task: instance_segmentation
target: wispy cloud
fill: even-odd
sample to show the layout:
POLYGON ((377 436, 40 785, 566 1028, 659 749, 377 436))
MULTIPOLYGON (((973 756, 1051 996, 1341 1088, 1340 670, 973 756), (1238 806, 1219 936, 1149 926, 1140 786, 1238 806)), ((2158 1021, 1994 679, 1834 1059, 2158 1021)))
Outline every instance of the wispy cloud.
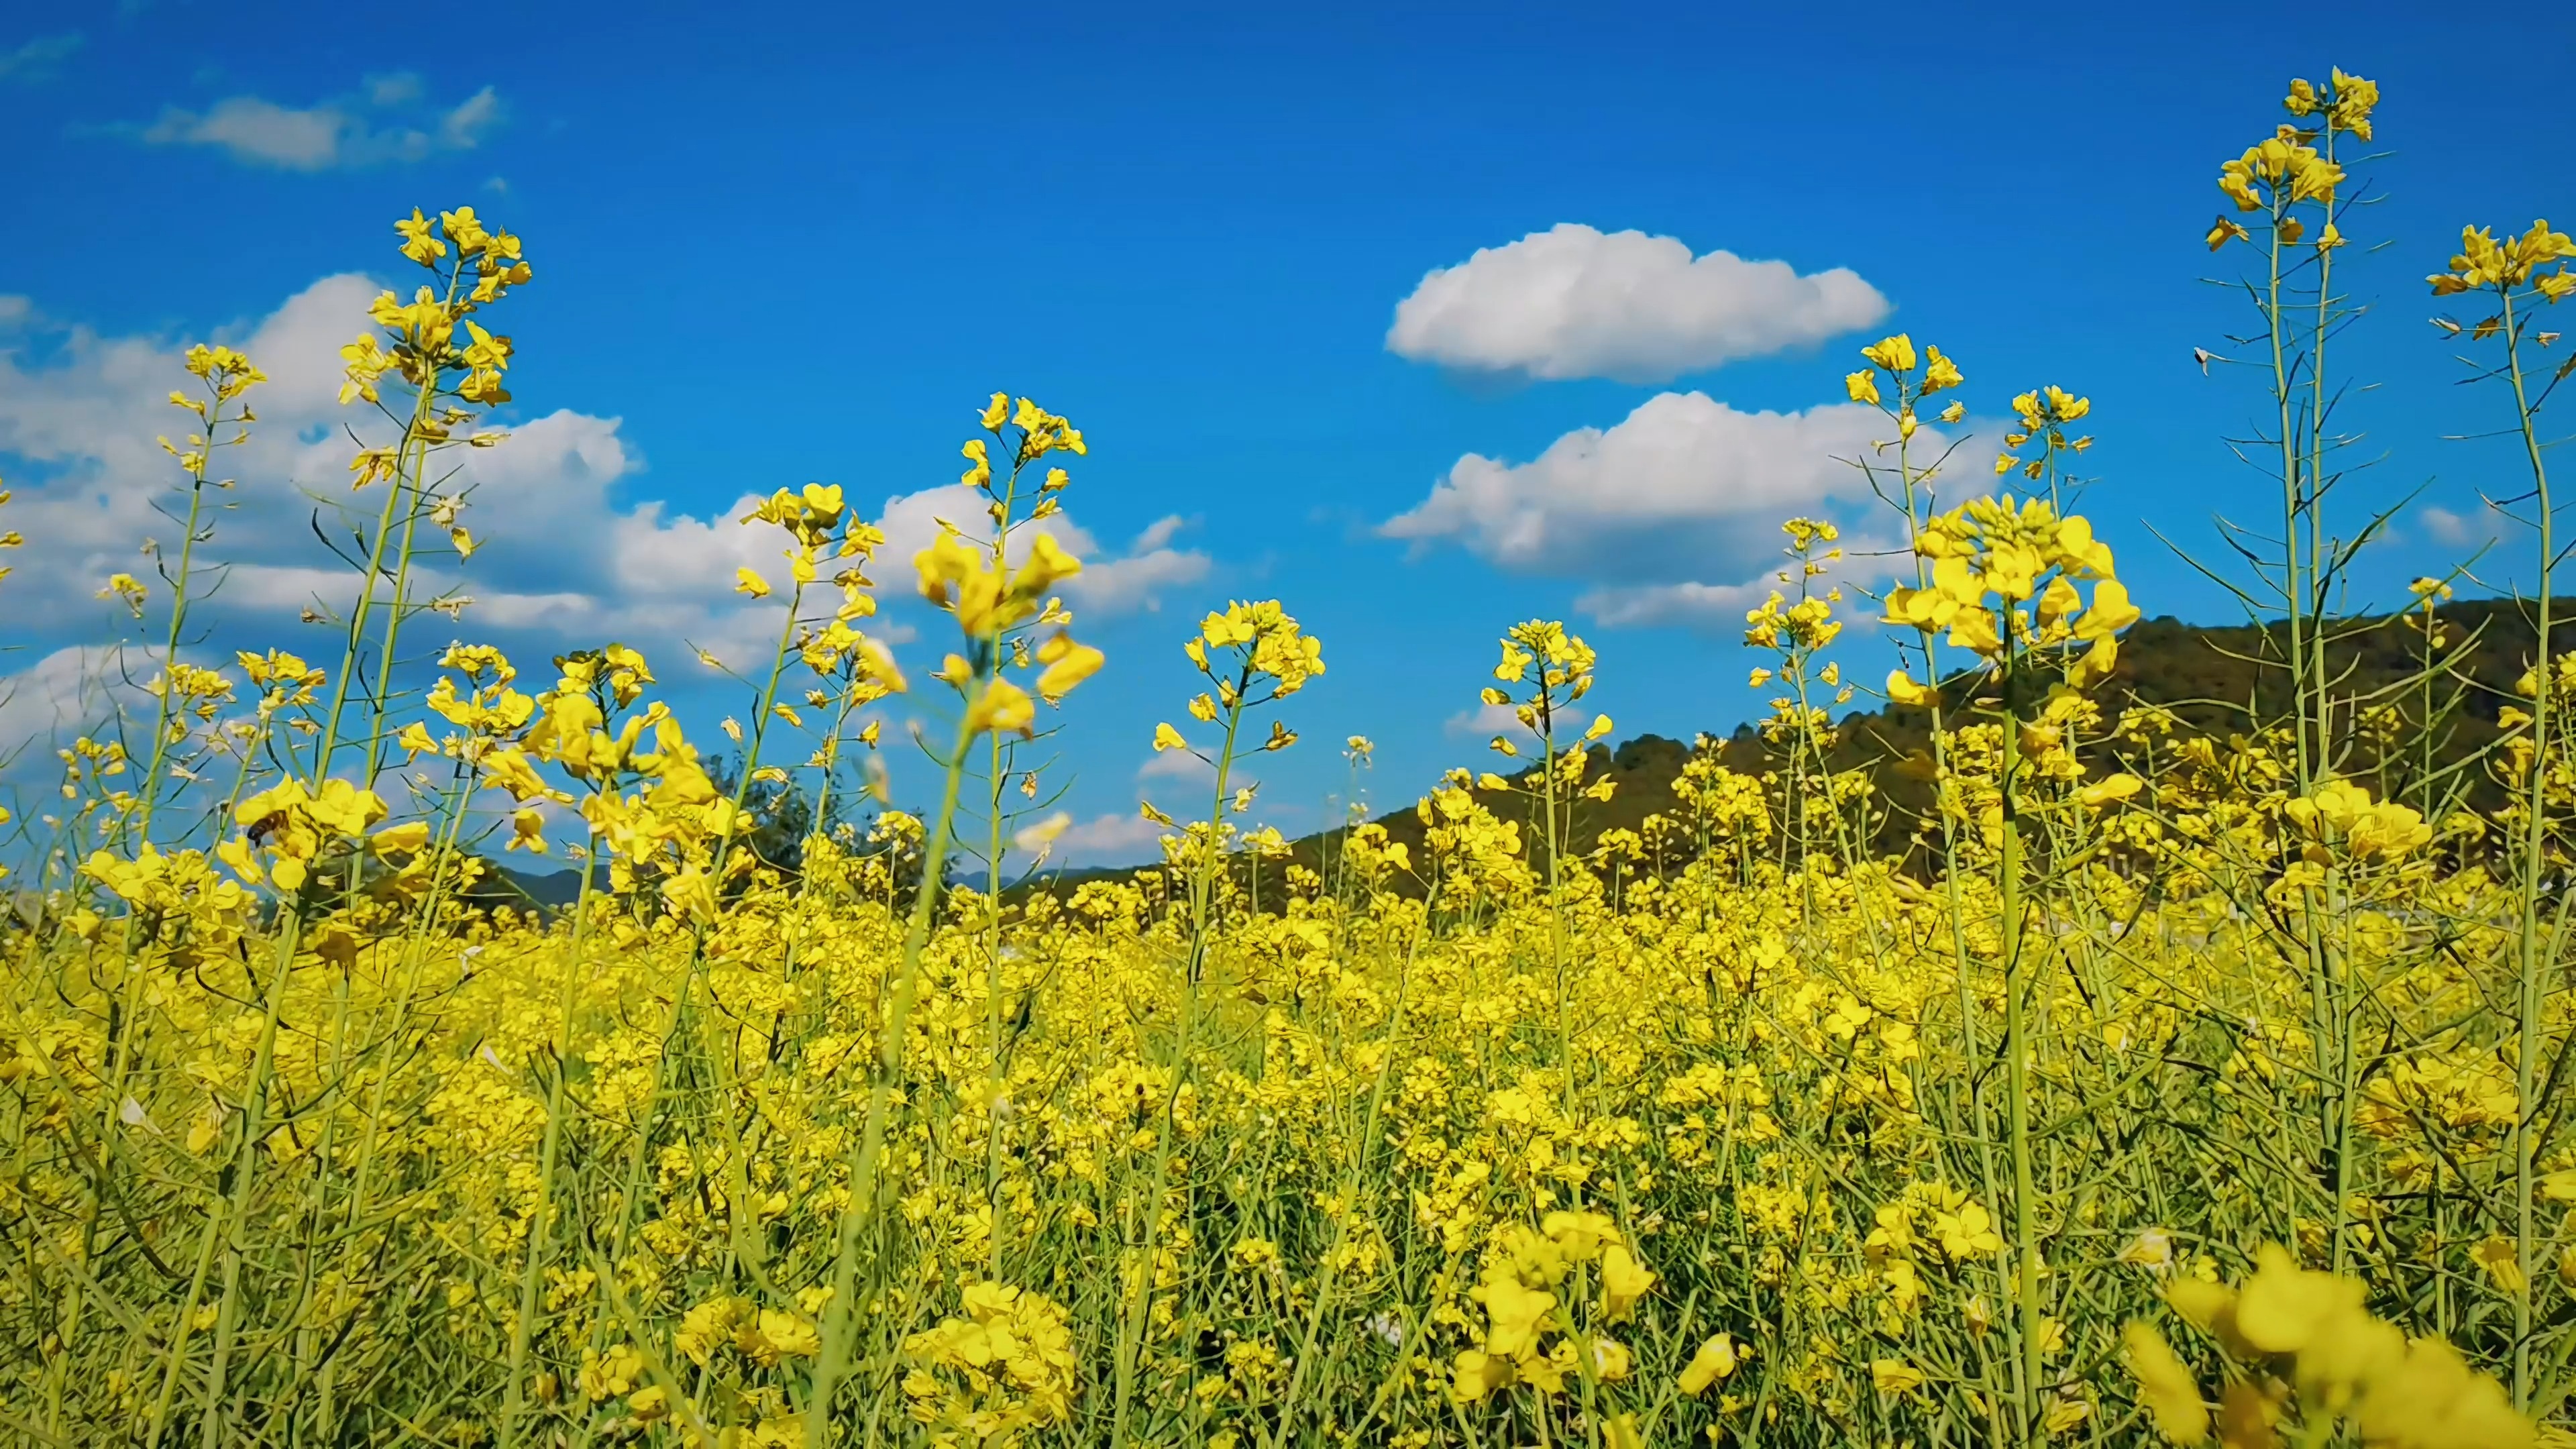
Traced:
POLYGON ((252 94, 223 98, 200 112, 171 106, 152 124, 132 129, 145 144, 210 147, 241 163, 289 170, 318 171, 420 161, 437 154, 471 151, 504 119, 504 106, 490 85, 453 105, 431 105, 419 76, 402 73, 367 77, 357 92, 302 107, 280 104, 252 94))
POLYGON ((0 55, 0 81, 32 83, 49 79, 57 73, 60 63, 82 47, 85 38, 75 31, 61 34, 36 37, 0 55))
POLYGON ((2418 516, 2426 532, 2443 544, 2455 547, 2492 542, 2496 533, 2492 509, 2481 508, 2474 514, 2464 514, 2433 505, 2425 505, 2418 510, 2418 516))

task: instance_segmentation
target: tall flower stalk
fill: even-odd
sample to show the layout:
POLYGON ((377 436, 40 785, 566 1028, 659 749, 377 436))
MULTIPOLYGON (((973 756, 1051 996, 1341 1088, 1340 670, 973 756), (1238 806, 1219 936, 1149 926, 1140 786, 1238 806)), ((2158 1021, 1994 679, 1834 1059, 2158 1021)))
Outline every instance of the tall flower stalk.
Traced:
MULTIPOLYGON (((915 894, 870 1065, 866 1113, 849 1162, 847 1199, 838 1216, 827 1307, 805 1412, 806 1443, 827 1444, 835 1399, 853 1361, 863 1245, 878 1233, 884 1200, 879 1175, 919 985, 922 958, 937 916, 962 789, 978 740, 995 733, 1033 734, 1038 702, 1058 703, 1106 662, 1098 649, 1076 642, 1064 626, 1070 619, 1052 591, 1059 582, 1079 574, 1082 564, 1046 534, 1036 535, 1026 560, 1013 568, 999 546, 973 544, 953 526, 944 524, 940 536, 914 560, 923 599, 954 617, 964 653, 950 653, 933 676, 956 692, 962 709, 949 746, 936 757, 942 767, 940 798, 924 847, 922 884, 915 894), (1008 646, 1023 626, 1054 631, 1026 656, 1008 646), (1023 670, 1034 674, 1026 688, 1010 676, 1023 670)), ((1006 419, 999 394, 981 417, 986 433, 1014 449, 1015 466, 997 488, 984 439, 969 440, 966 482, 1001 508, 995 535, 1005 536, 1019 469, 1057 452, 1088 453, 1084 438, 1064 419, 1021 399, 1016 419, 1006 419)), ((880 1292, 889 1265, 878 1262, 869 1287, 880 1292)), ((1049 506, 1064 484, 1054 481, 1039 504, 1049 506)))

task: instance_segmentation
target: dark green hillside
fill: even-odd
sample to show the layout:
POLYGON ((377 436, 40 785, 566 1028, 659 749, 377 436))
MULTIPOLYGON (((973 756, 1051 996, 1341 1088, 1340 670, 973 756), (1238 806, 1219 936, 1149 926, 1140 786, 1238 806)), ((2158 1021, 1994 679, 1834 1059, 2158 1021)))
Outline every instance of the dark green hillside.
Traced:
MULTIPOLYGON (((2446 635, 2427 708, 2420 633, 2401 616, 2343 620, 2331 626, 2327 649, 2343 773, 2412 799, 2430 767, 2440 792, 2466 789, 2471 803, 2492 805, 2493 788, 2481 771, 2453 769, 2495 742, 2498 711, 2532 658, 2535 631, 2523 608, 2510 600, 2448 603, 2438 613, 2446 635), (2357 720, 2375 705, 2394 708, 2387 752, 2357 720)), ((2132 703, 2166 706, 2193 732, 2223 738, 2288 713, 2287 625, 2207 627, 2163 617, 2140 622, 2124 636, 2118 667, 2099 697, 2117 707, 2132 703)), ((1879 795, 1892 807, 1877 844, 1882 851, 1901 851, 1929 796, 1926 787, 1894 766, 1928 744, 1928 715, 1920 709, 1889 707, 1854 712, 1838 720, 1829 758, 1836 769, 1870 769, 1879 795)), ((1605 831, 1639 830, 1648 815, 1674 809, 1671 784, 1690 755, 1690 743, 1647 733, 1610 748, 1595 745, 1591 779, 1606 773, 1619 782, 1612 800, 1579 806, 1571 849, 1588 853, 1605 831)), ((560 908, 579 890, 577 871, 522 872, 503 865, 488 889, 494 902, 560 908)), ((1744 723, 1723 740, 1720 757, 1729 768, 1752 775, 1772 768, 1771 749, 1754 725, 1744 723)), ((1338 851, 1342 832, 1331 829, 1292 842, 1292 861, 1317 870, 1338 851)), ((1066 892, 1086 880, 1130 876, 1140 865, 1047 873, 1026 888, 1066 892)), ((1419 855, 1425 828, 1410 806, 1378 816, 1375 822, 1419 855)), ((1522 796, 1479 791, 1481 802, 1506 818, 1525 818, 1530 806, 1522 796)), ((772 800, 763 819, 794 817, 798 801, 772 800)))
MULTIPOLYGON (((2497 714, 2531 660, 2535 629, 2519 604, 2502 599, 2445 604, 2438 613, 2448 639, 2436 659, 2427 731, 2421 635, 2403 616, 2349 619, 2330 625, 2327 654, 2343 773, 2389 792, 2415 793, 2429 763, 2439 789, 2467 788, 2473 803, 2492 803, 2482 772, 2450 768, 2477 755, 2498 737, 2497 714), (2374 705, 2396 709, 2386 759, 2354 720, 2374 705)), ((2141 622, 2124 635, 2118 667, 2099 696, 2115 708, 2130 703, 2166 706, 2191 731, 2223 738, 2288 713, 2289 677, 2278 662, 2288 654, 2287 625, 2208 627, 2162 617, 2141 622)), ((1879 792, 1894 808, 1878 843, 1882 850, 1899 851, 1929 796, 1926 787, 1893 767, 1928 744, 1928 714, 1920 709, 1889 707, 1855 712, 1838 721, 1830 756, 1836 769, 1870 768, 1879 792)), ((1572 850, 1585 853, 1610 829, 1638 830, 1648 815, 1674 809, 1671 785, 1690 753, 1690 743, 1648 734, 1609 748, 1594 746, 1594 779, 1605 771, 1619 782, 1612 800, 1579 806, 1572 850)), ((1755 725, 1745 723, 1723 741, 1721 759, 1739 773, 1758 773, 1770 767, 1769 749, 1755 725)), ((1330 830, 1293 841, 1293 862, 1317 870, 1338 849, 1342 831, 1330 830)), ((1390 836, 1419 854, 1425 828, 1411 806, 1375 817, 1390 836)), ((1529 813, 1525 799, 1499 792, 1477 792, 1484 805, 1509 819, 1529 813)), ((1063 890, 1082 880, 1129 874, 1129 870, 1090 870, 1049 877, 1048 888, 1063 890)))

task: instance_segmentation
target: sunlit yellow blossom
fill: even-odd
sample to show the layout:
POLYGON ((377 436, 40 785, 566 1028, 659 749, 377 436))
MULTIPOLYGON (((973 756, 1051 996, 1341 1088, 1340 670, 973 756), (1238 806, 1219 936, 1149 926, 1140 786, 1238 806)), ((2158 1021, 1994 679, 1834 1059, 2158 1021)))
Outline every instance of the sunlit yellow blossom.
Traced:
POLYGON ((1678 1376, 1678 1387, 1684 1395, 1695 1398, 1716 1382, 1733 1375, 1738 1363, 1737 1349, 1729 1335, 1721 1333, 1704 1342, 1678 1376))

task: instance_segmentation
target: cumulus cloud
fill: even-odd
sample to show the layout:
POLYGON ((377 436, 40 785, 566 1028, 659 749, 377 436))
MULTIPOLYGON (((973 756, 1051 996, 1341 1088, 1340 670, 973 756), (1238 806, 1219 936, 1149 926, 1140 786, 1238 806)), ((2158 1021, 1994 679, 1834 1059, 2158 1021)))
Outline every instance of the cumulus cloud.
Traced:
POLYGON ((1517 464, 1472 453, 1461 458, 1420 504, 1380 525, 1381 535, 1422 544, 1452 542, 1499 566, 1518 572, 1613 578, 1717 557, 1741 565, 1771 552, 1774 525, 1790 513, 1821 513, 1827 504, 1867 493, 1864 477, 1849 462, 1889 428, 1880 413, 1853 403, 1822 406, 1801 412, 1742 412, 1701 393, 1667 393, 1651 398, 1610 429, 1586 428, 1563 435, 1533 460, 1517 464))
MULTIPOLYGON (((425 648, 456 632, 541 659, 568 646, 623 640, 686 679, 684 640, 740 668, 768 658, 782 625, 783 592, 757 604, 733 592, 737 566, 785 580, 782 534, 735 522, 758 502, 749 494, 702 516, 659 499, 635 498, 644 462, 619 419, 560 410, 511 422, 501 447, 462 451, 447 489, 465 495, 462 521, 484 542, 469 562, 435 554, 414 568, 418 596, 450 588, 474 599, 456 626, 431 618, 412 626, 425 648)), ((5 739, 41 734, 81 712, 80 667, 132 627, 122 608, 95 596, 109 574, 129 571, 155 585, 143 540, 176 545, 181 526, 155 509, 183 503, 177 467, 153 439, 193 421, 166 402, 172 387, 187 384, 180 341, 61 327, 26 306, 9 312, 36 330, 0 346, 0 471, 17 493, 0 522, 26 536, 5 589, 11 634, 48 652, 24 678, 5 739)), ((260 417, 245 446, 218 450, 215 467, 238 486, 212 495, 212 569, 201 574, 191 618, 208 626, 210 650, 276 645, 336 658, 336 649, 295 623, 308 606, 325 613, 346 604, 355 581, 314 537, 315 528, 342 541, 372 525, 380 494, 352 495, 347 488, 348 425, 372 442, 367 412, 338 405, 338 347, 364 329, 377 281, 350 274, 321 279, 262 318, 214 330, 211 339, 241 347, 271 378, 248 396, 260 417)), ((1123 550, 1105 546, 1067 514, 1035 525, 1092 566, 1066 589, 1077 609, 1108 614, 1152 606, 1160 590, 1205 576, 1207 557, 1175 546, 1178 519, 1155 523, 1123 550)), ((882 592, 900 613, 911 554, 931 541, 943 516, 970 526, 982 518, 976 498, 954 485, 885 499, 872 515, 891 537, 878 572, 899 582, 882 592)), ((913 632, 903 618, 884 619, 873 632, 898 645, 913 632)))
MULTIPOLYGON (((113 609, 93 598, 99 581, 115 571, 150 572, 137 550, 147 537, 175 545, 178 525, 154 510, 172 503, 179 473, 154 439, 192 421, 165 402, 173 385, 186 384, 179 343, 155 337, 108 337, 75 327, 42 339, 44 347, 0 352, 0 453, 15 459, 10 525, 31 539, 12 584, 13 623, 38 634, 94 637, 115 619, 113 609)), ((211 495, 214 554, 229 567, 206 580, 212 619, 255 617, 283 623, 318 595, 327 602, 346 596, 350 582, 314 541, 308 520, 318 513, 323 531, 344 535, 356 520, 338 512, 348 502, 344 425, 371 420, 337 404, 336 348, 366 327, 365 308, 380 288, 367 277, 323 278, 256 323, 216 329, 216 339, 240 346, 271 378, 248 397, 260 415, 245 446, 219 450, 214 466, 239 485, 211 495)), ((639 465, 616 420, 560 411, 521 422, 503 447, 465 453, 454 487, 468 493, 467 522, 493 546, 450 580, 543 579, 556 591, 617 594, 594 577, 615 560, 600 544, 637 520, 612 508, 611 489, 639 465)), ((669 593, 662 579, 646 578, 643 594, 669 593)))
POLYGON ((494 88, 487 85, 439 117, 436 138, 437 145, 443 149, 463 150, 475 148, 484 136, 503 119, 503 108, 494 88))
POLYGON ((244 164, 311 171, 419 161, 437 153, 473 150, 504 117, 498 93, 489 85, 453 106, 429 106, 417 75, 369 76, 358 93, 304 107, 284 105, 251 94, 221 99, 202 112, 170 107, 153 123, 134 132, 147 144, 213 147, 244 164))
POLYGON ((1055 840, 1052 855, 1053 862, 1069 866, 1123 865, 1159 859, 1162 827, 1134 812, 1119 814, 1103 814, 1070 826, 1055 840))
MULTIPOLYGON (((1171 539, 1185 524, 1178 516, 1164 517, 1141 532, 1122 550, 1108 548, 1066 510, 1013 528, 1011 563, 1019 563, 1041 534, 1084 562, 1083 572, 1062 582, 1063 593, 1076 609, 1111 615, 1157 610, 1164 591, 1198 582, 1208 574, 1212 561, 1204 552, 1174 548, 1171 539)), ((903 564, 935 540, 944 522, 973 538, 983 536, 985 503, 979 494, 959 483, 889 498, 876 524, 888 537, 879 556, 903 564)))
POLYGON ((304 109, 282 106, 253 95, 223 99, 202 114, 170 108, 141 137, 149 145, 185 144, 223 148, 236 159, 292 169, 323 170, 339 160, 342 136, 351 119, 333 106, 304 109))
MULTIPOLYGON (((1575 579, 1594 585, 1576 600, 1579 610, 1606 626, 1706 626, 1739 618, 1771 588, 1783 541, 1777 526, 1790 515, 1840 519, 1870 494, 1866 477, 1853 461, 1872 456, 1871 444, 1893 430, 1881 414, 1856 404, 1833 404, 1798 412, 1743 412, 1701 394, 1668 392, 1647 400, 1616 426, 1565 433, 1534 459, 1517 463, 1470 453, 1458 461, 1419 504, 1380 525, 1379 533, 1424 547, 1450 543, 1511 572, 1575 579)), ((1861 579, 1884 572, 1867 557, 1885 545, 1859 536, 1846 541, 1848 578, 1861 579)), ((1927 427, 1916 435, 1916 457, 1936 457, 1953 431, 1927 427)))
MULTIPOLYGON (((1747 612, 1760 606, 1775 589, 1794 600, 1798 581, 1792 572, 1776 568, 1728 583, 1709 583, 1693 580, 1640 584, 1611 584, 1592 587, 1577 597, 1575 608, 1606 627, 1675 626, 1722 634, 1741 631, 1747 612)), ((1836 612, 1848 628, 1874 629, 1876 616, 1869 602, 1853 591, 1853 586, 1869 586, 1887 577, 1895 557, 1906 552, 1900 542, 1870 533, 1845 533, 1840 541, 1841 559, 1830 561, 1808 586, 1819 593, 1844 586, 1845 602, 1836 612)))
POLYGON ((1399 305, 1385 344, 1398 355, 1467 371, 1518 374, 1538 379, 1603 378, 1651 384, 1872 326, 1887 315, 1890 305, 1876 289, 1846 267, 1802 275, 1786 261, 1751 261, 1721 249, 1696 257, 1676 238, 1565 223, 1430 272, 1399 305))
POLYGON ((1210 559, 1201 551, 1146 546, 1132 542, 1124 555, 1105 558, 1065 584, 1073 600, 1093 610, 1113 614, 1159 610, 1162 592, 1203 580, 1210 570, 1210 559))
MULTIPOLYGON (((0 453, 15 459, 9 525, 31 540, 10 583, 13 625, 40 633, 93 632, 112 615, 91 596, 112 571, 149 572, 136 548, 149 536, 176 543, 177 526, 153 512, 169 500, 178 469, 153 439, 194 421, 165 402, 171 388, 187 382, 178 344, 154 337, 103 337, 86 328, 53 329, 37 319, 41 333, 26 346, 0 350, 0 453)), ((263 418, 248 445, 217 452, 219 474, 259 480, 210 497, 221 545, 246 565, 312 563, 311 549, 291 546, 310 504, 293 485, 332 488, 348 452, 324 431, 336 420, 334 353, 364 326, 364 308, 378 290, 364 278, 347 276, 318 281, 258 323, 221 329, 218 339, 241 346, 269 369, 273 381, 251 395, 263 418)))
MULTIPOLYGON (((464 627, 563 642, 619 638, 669 649, 680 639, 746 654, 776 639, 776 615, 730 593, 735 563, 776 566, 775 545, 731 521, 749 502, 713 520, 674 513, 660 502, 621 507, 623 488, 642 465, 619 420, 560 410, 517 422, 502 447, 464 453, 450 488, 466 495, 465 521, 486 544, 467 565, 433 557, 418 574, 422 591, 453 587, 476 598, 464 627)), ((10 523, 39 544, 22 563, 16 622, 51 636, 93 640, 115 623, 115 610, 94 598, 99 581, 115 571, 149 572, 136 547, 149 536, 174 544, 178 526, 153 510, 172 503, 176 468, 152 439, 189 421, 164 401, 172 385, 185 382, 177 344, 150 337, 105 338, 74 328, 35 366, 21 354, 0 354, 0 451, 26 462, 10 523)), ((248 353, 272 379, 249 396, 260 416, 247 445, 220 451, 215 466, 240 484, 214 497, 212 554, 225 565, 200 607, 210 622, 272 633, 311 605, 326 611, 349 597, 351 577, 317 545, 313 528, 343 539, 372 520, 339 510, 368 503, 347 493, 345 425, 370 420, 337 404, 337 346, 361 332, 377 283, 358 275, 319 281, 255 324, 217 333, 248 353)))
POLYGON ((120 712, 152 707, 136 681, 154 673, 152 661, 139 650, 130 658, 117 646, 70 646, 51 650, 33 664, 0 678, 0 773, 51 766, 50 757, 40 759, 42 743, 87 732, 120 712))
POLYGON ((1710 584, 1692 581, 1634 586, 1611 586, 1592 589, 1577 597, 1577 609, 1609 627, 1650 626, 1676 624, 1698 627, 1712 627, 1740 619, 1745 612, 1760 605, 1774 581, 1766 576, 1729 584, 1710 584))

